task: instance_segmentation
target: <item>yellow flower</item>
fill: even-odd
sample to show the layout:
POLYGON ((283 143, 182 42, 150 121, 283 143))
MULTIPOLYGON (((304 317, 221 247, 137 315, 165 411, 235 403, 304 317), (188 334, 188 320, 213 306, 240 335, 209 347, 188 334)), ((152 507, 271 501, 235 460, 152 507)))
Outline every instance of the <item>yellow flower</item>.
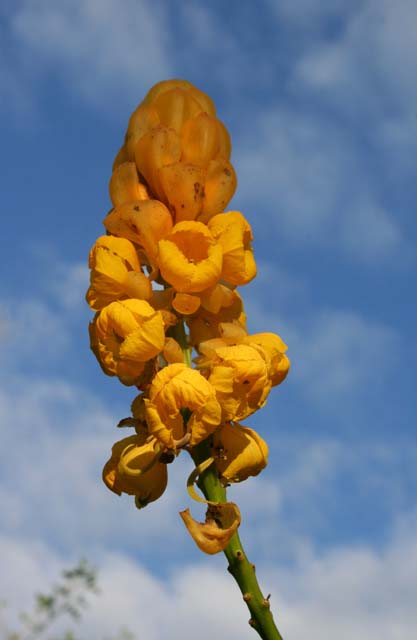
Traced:
POLYGON ((215 432, 213 438, 213 446, 216 466, 224 483, 237 482, 243 481, 249 477, 258 475, 263 468, 267 465, 268 457, 268 447, 266 443, 259 435, 256 431, 242 425, 237 424, 225 423, 222 427, 215 432))
POLYGON ((190 343, 194 346, 207 340, 221 336, 221 323, 232 323, 244 329, 246 328, 246 317, 242 299, 236 290, 230 291, 230 295, 222 297, 220 308, 215 307, 215 312, 207 309, 204 305, 200 307, 195 315, 187 318, 187 322, 190 332, 190 343))
POLYGON ((117 165, 113 170, 109 186, 110 197, 113 204, 116 207, 133 201, 149 199, 149 194, 145 185, 139 181, 139 179, 136 166, 134 162, 124 162, 117 165))
POLYGON ((164 347, 165 339, 163 319, 160 311, 155 311, 146 301, 133 299, 113 302, 98 313, 90 325, 90 335, 91 347, 97 358, 104 372, 108 375, 117 375, 123 384, 130 385, 137 384, 145 367, 145 363, 160 353, 164 347))
POLYGON ((115 300, 129 298, 150 299, 152 291, 150 281, 142 272, 134 245, 128 240, 111 236, 100 236, 89 253, 89 266, 91 270, 90 286, 86 296, 87 301, 94 310, 99 310, 115 300))
POLYGON ((138 245, 143 249, 150 264, 154 266, 158 250, 158 241, 170 232, 173 224, 171 215, 165 205, 155 200, 141 200, 122 205, 112 210, 103 221, 104 225, 109 233, 125 238, 138 245))
POLYGON ((186 220, 175 225, 169 235, 159 241, 159 247, 158 264, 162 277, 180 293, 193 293, 200 292, 216 284, 221 274, 222 262, 222 251, 220 245, 216 243, 210 232, 204 224, 186 220))
POLYGON ((256 345, 263 350, 266 355, 266 361, 268 369, 268 376, 273 387, 279 384, 287 377, 290 366, 290 359, 284 354, 287 350, 287 346, 277 334, 268 332, 264 333, 253 334, 245 337, 242 341, 247 344, 256 345))
POLYGON ((214 238, 218 241, 222 248, 223 252, 223 257, 222 278, 233 285, 244 285, 251 281, 256 275, 256 264, 253 255, 253 251, 250 243, 253 238, 251 227, 242 214, 237 211, 229 211, 231 212, 217 214, 209 220, 208 226, 214 238))
POLYGON ((149 503, 158 499, 164 493, 167 483, 167 469, 166 464, 158 462, 159 454, 159 446, 156 440, 152 436, 133 435, 115 443, 112 449, 111 457, 105 465, 103 471, 103 481, 110 490, 119 495, 123 493, 136 496, 136 504, 139 508, 144 507, 149 503))
POLYGON ((239 344, 235 345, 227 345, 222 339, 213 339, 199 345, 198 349, 201 355, 194 360, 199 368, 208 375, 208 380, 215 389, 217 398, 222 408, 222 421, 242 420, 264 405, 271 387, 264 353, 254 345, 239 344))
POLYGON ((149 392, 149 399, 145 399, 146 416, 149 432, 157 438, 166 448, 175 449, 185 436, 189 433, 189 445, 193 446, 204 439, 216 429, 220 423, 221 411, 214 389, 206 379, 197 371, 188 367, 182 363, 175 363, 167 366, 158 372, 152 382, 149 392), (186 408, 191 414, 186 425, 182 412, 186 408))

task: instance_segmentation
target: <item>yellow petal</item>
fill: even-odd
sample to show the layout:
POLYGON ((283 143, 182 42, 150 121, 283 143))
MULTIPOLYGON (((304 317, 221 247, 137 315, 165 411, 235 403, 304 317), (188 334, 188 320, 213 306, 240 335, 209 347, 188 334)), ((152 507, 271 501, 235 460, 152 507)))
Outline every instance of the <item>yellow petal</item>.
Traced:
POLYGON ((231 140, 230 135, 226 127, 221 121, 217 119, 216 122, 218 133, 219 147, 217 155, 215 159, 229 161, 231 154, 231 140))
POLYGON ((155 261, 158 249, 158 241, 170 232, 173 224, 171 215, 165 205, 158 201, 154 200, 142 200, 122 205, 112 210, 107 216, 103 222, 108 232, 116 236, 127 238, 131 241, 143 247, 152 265, 155 261))
POLYGON ((179 363, 184 363, 184 357, 183 352, 180 346, 176 340, 171 337, 166 338, 164 347, 163 351, 163 355, 168 364, 179 363))
POLYGON ((114 171, 116 167, 128 161, 129 159, 127 154, 127 150, 125 145, 123 145, 119 150, 115 157, 112 167, 112 171, 114 171))
POLYGON ((167 483, 167 472, 166 465, 158 462, 159 446, 156 440, 150 437, 145 440, 142 436, 134 435, 117 442, 113 445, 111 458, 105 465, 103 471, 103 479, 106 485, 110 490, 119 495, 123 492, 137 497, 137 502, 142 507, 149 503, 158 499, 165 490, 167 483))
POLYGON ((164 93, 176 88, 179 88, 190 93, 194 99, 198 102, 202 109, 204 111, 211 115, 215 115, 215 107, 213 102, 207 94, 200 90, 187 80, 177 79, 172 79, 170 80, 160 81, 150 89, 143 101, 144 104, 152 105, 159 96, 164 93))
POLYGON ((193 519, 188 508, 180 513, 181 517, 190 534, 200 549, 204 552, 211 555, 224 550, 230 541, 240 524, 240 513, 238 507, 233 503, 225 503, 221 504, 209 504, 206 515, 206 522, 200 523, 193 519))
POLYGON ((220 325, 224 322, 231 322, 245 329, 246 325, 246 316, 244 310, 242 299, 236 290, 231 291, 230 299, 223 299, 223 305, 215 314, 202 305, 194 315, 186 319, 190 332, 190 343, 195 346, 207 340, 221 335, 220 325))
POLYGON ((198 367, 209 375, 208 380, 215 389, 217 398, 221 405, 223 421, 240 420, 250 415, 265 404, 271 387, 271 382, 268 376, 268 370, 264 351, 255 345, 238 344, 234 345, 229 345, 220 339, 208 341, 199 345, 200 355, 195 361, 198 367))
POLYGON ((201 113, 195 117, 184 122, 181 132, 182 162, 187 162, 204 167, 206 167, 210 161, 216 157, 219 152, 220 146, 220 139, 223 134, 223 130, 217 124, 217 119, 210 116, 206 113, 201 113))
POLYGON ((258 475, 263 468, 267 465, 268 455, 268 447, 266 443, 259 435, 256 431, 242 425, 226 423, 214 433, 213 440, 213 449, 215 453, 215 463, 218 470, 225 483, 234 482, 241 482, 249 477, 258 475))
POLYGON ((135 162, 125 162, 120 164, 114 169, 110 180, 109 187, 110 197, 113 204, 116 207, 126 203, 149 198, 149 195, 145 185, 140 182, 138 176, 135 162))
POLYGON ((268 368, 268 373, 272 386, 280 384, 287 376, 290 366, 290 359, 284 354, 287 350, 287 346, 277 334, 266 332, 268 333, 260 333, 251 335, 244 338, 245 344, 253 344, 263 349, 266 355, 266 360, 268 368))
POLYGON ((222 278, 233 285, 241 285, 246 284, 252 280, 256 275, 256 264, 254 260, 251 244, 253 237, 251 228, 249 224, 241 213, 237 211, 231 211, 226 213, 218 214, 209 220, 208 226, 213 236, 222 246, 223 254, 222 278))
POLYGON ((221 159, 210 161, 207 171, 205 186, 205 194, 203 202, 202 212, 199 217, 199 221, 206 222, 213 216, 224 211, 232 197, 236 189, 237 183, 237 178, 233 167, 228 161, 221 159))
POLYGON ((184 293, 177 293, 172 301, 172 305, 175 310, 179 313, 185 315, 189 315, 195 313, 198 309, 200 305, 200 298, 197 296, 184 293))
POLYGON ((216 284, 215 286, 205 290, 200 294, 201 304, 206 310, 213 314, 218 315, 222 307, 229 307, 233 302, 235 298, 235 292, 228 287, 222 284, 216 284))
POLYGON ((172 128, 179 134, 183 125, 186 121, 202 112, 202 108, 198 101, 193 96, 191 92, 179 87, 174 87, 166 91, 159 93, 152 101, 152 107, 157 111, 161 123, 167 127, 172 128))
POLYGON ((149 400, 145 402, 149 431, 165 445, 171 448, 175 447, 175 440, 180 440, 186 433, 190 433, 190 442, 192 446, 207 437, 218 427, 221 417, 221 411, 214 389, 206 379, 197 371, 188 367, 182 363, 174 363, 165 367, 157 373, 152 382, 149 392, 149 400), (181 413, 181 409, 188 409, 191 414, 186 426, 181 413))
POLYGON ((135 149, 138 141, 148 132, 159 124, 159 117, 155 109, 152 106, 141 103, 132 114, 129 121, 125 138, 125 143, 126 153, 129 160, 134 161, 135 159, 135 149))
POLYGON ((129 299, 111 303, 97 314, 90 328, 91 347, 104 371, 109 375, 117 375, 122 382, 127 385, 137 384, 139 378, 144 371, 145 363, 155 357, 162 351, 165 340, 164 328, 162 316, 160 311, 155 311, 145 300, 129 299))
POLYGON ((180 161, 181 149, 179 136, 175 130, 161 125, 159 125, 147 133, 146 133, 138 140, 135 150, 135 159, 136 165, 139 171, 144 177, 151 191, 161 200, 165 200, 164 192, 161 186, 158 175, 158 171, 161 167, 180 161))
POLYGON ((164 200, 166 201, 176 223, 185 220, 195 220, 201 211, 203 202, 205 177, 206 172, 203 168, 189 163, 177 162, 161 167, 158 171, 158 181, 165 196, 164 200))
POLYGON ((152 289, 151 284, 149 278, 144 275, 141 271, 129 271, 126 275, 126 277, 123 284, 127 295, 130 298, 135 298, 149 300, 152 294, 152 289))

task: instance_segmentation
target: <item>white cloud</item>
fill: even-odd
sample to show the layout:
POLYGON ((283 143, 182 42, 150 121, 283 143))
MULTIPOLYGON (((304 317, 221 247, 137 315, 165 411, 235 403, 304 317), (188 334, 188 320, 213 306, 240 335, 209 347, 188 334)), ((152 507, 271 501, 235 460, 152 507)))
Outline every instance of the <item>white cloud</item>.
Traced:
POLYGON ((314 320, 308 335, 299 335, 299 339, 293 343, 295 364, 293 373, 305 386, 308 392, 315 398, 325 402, 334 401, 342 395, 357 392, 367 387, 370 380, 373 387, 378 387, 382 380, 389 378, 397 362, 400 343, 399 338, 395 331, 381 323, 367 320, 354 312, 329 310, 318 314, 314 320))
POLYGON ((5 508, 12 508, 13 517, 4 522, 3 529, 10 532, 25 530, 36 538, 55 540, 60 549, 94 549, 96 545, 108 544, 119 537, 119 521, 124 520, 123 535, 128 546, 140 525, 142 538, 148 540, 148 548, 152 548, 165 537, 165 525, 171 527, 173 539, 187 538, 177 513, 189 502, 186 490, 187 466, 185 458, 178 459, 170 470, 170 484, 165 496, 144 512, 137 512, 131 498, 115 496, 107 490, 101 480, 101 469, 109 457, 112 444, 130 433, 114 428, 119 419, 130 413, 128 405, 123 415, 111 415, 97 398, 89 392, 60 380, 37 380, 21 377, 6 386, 0 397, 0 413, 3 430, 3 447, 11 453, 3 463, 1 473, 3 478, 2 495, 5 508))
MULTIPOLYGON (((327 99, 337 103, 339 111, 368 116, 371 131, 376 126, 379 136, 384 131, 379 122, 389 122, 393 119, 407 128, 411 125, 407 114, 414 114, 417 95, 417 85, 413 61, 417 52, 417 37, 414 25, 417 19, 417 6, 413 0, 400 0, 394 4, 388 0, 368 0, 356 6, 345 23, 343 31, 330 41, 318 41, 315 49, 307 51, 295 67, 294 80, 325 94, 327 99)), ((415 133, 417 125, 411 126, 415 133)))
MULTIPOLYGON (((358 83, 371 73, 374 81, 369 89, 376 88, 378 80, 389 84, 394 83, 396 87, 413 95, 417 86, 412 64, 412 57, 417 47, 417 38, 413 24, 417 16, 417 9, 413 0, 399 0, 395 6, 388 0, 368 0, 360 5, 347 22, 347 28, 333 44, 326 45, 314 55, 310 56, 310 63, 307 67, 307 59, 299 66, 304 72, 304 77, 313 83, 317 80, 326 83, 338 84, 350 79, 353 90, 358 88, 358 83), (320 63, 330 62, 331 54, 335 54, 339 67, 324 65, 320 73, 320 63), (315 70, 320 74, 317 78, 315 70)), ((392 100, 400 97, 392 95, 392 100)))
POLYGON ((395 216, 391 215, 383 208, 372 202, 365 200, 363 203, 359 202, 342 222, 344 245, 353 256, 357 256, 360 260, 372 263, 378 262, 386 256, 399 256, 401 251, 405 252, 401 258, 406 261, 408 255, 411 259, 412 253, 405 243, 402 232, 395 221, 395 216))
MULTIPOLYGON (((144 1, 127 0, 121 3, 116 0, 65 0, 59 3, 48 1, 35 3, 26 1, 19 3, 8 17, 14 47, 31 60, 39 78, 46 74, 57 74, 64 83, 69 81, 73 89, 81 93, 84 98, 109 112, 116 99, 126 104, 129 99, 137 100, 154 82, 171 75, 171 63, 164 43, 165 23, 164 13, 158 10, 158 6, 144 1)), ((20 79, 23 86, 29 80, 22 68, 15 71, 26 75, 20 79)))
POLYGON ((252 295, 246 299, 245 307, 250 321, 250 332, 273 330, 279 333, 289 347, 289 355, 292 363, 291 380, 300 385, 304 393, 311 399, 330 410, 336 409, 340 410, 340 402, 343 397, 346 402, 365 394, 371 394, 381 388, 381 384, 389 380, 401 357, 403 345, 400 335, 392 328, 382 322, 370 319, 359 312, 347 309, 304 309, 303 314, 291 319, 285 311, 278 314, 269 306, 267 300, 263 301, 258 291, 258 295, 252 295))
POLYGON ((314 640, 321 638, 338 638, 345 640, 355 637, 362 637, 371 640, 382 638, 389 640, 401 640, 414 637, 414 627, 417 621, 417 617, 414 605, 417 592, 414 578, 417 567, 417 546, 413 529, 410 528, 401 535, 394 535, 384 550, 378 554, 368 547, 342 548, 313 558, 295 571, 288 570, 285 576, 281 574, 281 593, 287 602, 281 607, 284 635, 287 628, 288 636, 296 639, 305 637, 306 633, 314 640))
MULTIPOLYGON (((257 574, 265 593, 272 593, 271 606, 284 637, 301 640, 307 636, 313 640, 337 638, 348 640, 353 637, 363 637, 372 640, 414 640, 417 621, 415 602, 417 595, 415 576, 417 569, 417 546, 412 518, 401 529, 394 532, 383 549, 377 553, 370 547, 344 547, 318 555, 305 556, 299 564, 290 566, 257 566, 257 574)), ((248 613, 233 579, 226 573, 224 557, 203 558, 198 566, 187 563, 177 566, 175 572, 163 577, 152 576, 139 562, 119 553, 105 552, 100 559, 99 585, 103 594, 93 599, 80 627, 87 637, 104 637, 124 625, 140 637, 158 640, 170 635, 173 639, 198 636, 202 640, 219 637, 253 638, 253 632, 247 624, 248 613)), ((29 594, 45 584, 45 573, 56 575, 59 557, 43 546, 4 537, 0 540, 1 549, 7 571, 2 572, 3 581, 7 578, 10 612, 28 601, 29 594)))
POLYGON ((351 137, 349 131, 311 111, 299 110, 292 111, 281 106, 261 113, 251 132, 244 135, 240 143, 241 152, 235 161, 240 178, 238 199, 245 203, 245 208, 262 206, 274 224, 277 242, 282 242, 283 235, 294 243, 340 250, 356 261, 390 264, 402 263, 410 251, 395 212, 388 212, 380 199, 372 180, 368 179, 369 168, 361 155, 363 152, 351 137))
POLYGON ((0 318, 1 328, 0 339, 5 342, 4 359, 10 360, 9 365, 14 368, 19 361, 19 354, 24 354, 25 358, 35 361, 43 361, 57 358, 68 348, 70 337, 62 317, 58 312, 54 311, 40 299, 32 298, 20 300, 16 299, 5 301, 0 305, 0 318))
POLYGON ((89 285, 89 277, 90 273, 87 264, 80 263, 76 264, 64 264, 55 262, 54 267, 50 272, 48 287, 51 292, 55 294, 57 302, 64 307, 66 311, 71 311, 76 314, 82 305, 86 309, 85 295, 89 285))

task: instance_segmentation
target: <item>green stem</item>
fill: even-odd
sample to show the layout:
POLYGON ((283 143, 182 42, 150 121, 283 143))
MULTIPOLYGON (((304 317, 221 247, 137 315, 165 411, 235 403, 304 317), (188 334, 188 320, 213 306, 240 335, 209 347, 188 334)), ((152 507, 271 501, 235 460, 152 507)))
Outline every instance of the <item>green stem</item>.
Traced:
MULTIPOLYGON (((251 614, 249 623, 258 633, 263 640, 283 640, 274 622, 270 608, 269 597, 265 598, 261 591, 255 575, 255 566, 248 560, 237 532, 235 533, 224 551, 228 561, 228 570, 236 580, 251 614)), ((215 468, 212 464, 207 470, 202 473, 198 480, 198 485, 208 501, 223 503, 227 501, 226 490, 221 483, 215 468)), ((183 321, 179 323, 168 332, 177 340, 183 351, 184 363, 191 367, 191 349, 188 342, 183 321)), ((207 439, 193 448, 191 455, 196 465, 200 464, 209 458, 212 454, 209 440, 207 439)))
MULTIPOLYGON (((241 543, 238 533, 235 533, 224 551, 229 563, 228 570, 236 580, 251 614, 249 623, 264 640, 283 640, 275 624, 270 608, 269 597, 265 598, 258 584, 255 572, 255 567, 248 559, 241 543)), ((227 502, 226 490, 221 483, 213 464, 199 477, 198 484, 207 499, 214 502, 227 502)), ((212 455, 209 441, 205 440, 193 448, 192 457, 196 466, 212 455)))

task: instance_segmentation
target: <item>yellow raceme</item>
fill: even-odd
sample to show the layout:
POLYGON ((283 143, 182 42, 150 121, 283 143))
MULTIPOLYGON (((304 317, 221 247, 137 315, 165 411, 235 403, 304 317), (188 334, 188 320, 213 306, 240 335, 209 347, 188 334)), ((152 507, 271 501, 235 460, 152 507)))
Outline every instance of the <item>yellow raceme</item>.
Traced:
POLYGON ((136 496, 136 505, 141 508, 156 500, 163 494, 167 485, 167 466, 159 461, 160 448, 156 440, 152 436, 133 435, 115 443, 112 449, 111 457, 103 468, 103 481, 110 490, 119 495, 123 493, 136 496))
MULTIPOLYGON (((185 80, 175 79, 156 83, 130 117, 124 141, 114 161, 108 190, 113 207, 103 221, 107 234, 99 237, 89 253, 90 285, 85 298, 96 314, 89 327, 91 348, 104 372, 141 391, 132 404, 132 417, 122 419, 119 426, 134 427, 136 434, 114 443, 111 456, 103 470, 103 480, 112 492, 133 495, 139 508, 161 497, 167 483, 167 466, 183 448, 190 450, 205 440, 209 443, 206 464, 214 465, 224 486, 255 476, 268 464, 268 446, 257 432, 238 423, 265 405, 271 388, 283 382, 290 368, 286 345, 278 335, 268 332, 248 335, 243 301, 236 288, 251 282, 257 270, 252 247, 252 227, 240 211, 226 211, 238 183, 231 162, 231 139, 209 96, 185 80), (184 364, 196 350, 195 368, 184 364)), ((197 523, 187 510, 180 514, 197 545, 208 554, 224 550, 240 523, 240 514, 235 504, 209 504, 205 523, 197 523)))
POLYGON ((104 372, 108 375, 116 375, 124 385, 129 385, 137 384, 147 362, 158 355, 164 348, 165 340, 164 325, 161 312, 155 310, 145 300, 128 299, 121 301, 113 302, 99 311, 90 326, 90 338, 91 348, 95 354, 104 372))
POLYGON ((191 447, 208 437, 219 425, 221 420, 221 409, 216 397, 216 391, 205 378, 196 370, 188 367, 182 363, 175 363, 167 366, 159 371, 154 378, 149 390, 149 398, 144 400, 146 419, 150 433, 156 437, 164 447, 175 450, 186 435, 191 447), (189 411, 188 421, 184 419, 183 410, 189 411))
POLYGON ((89 261, 89 266, 91 270, 90 279, 90 286, 85 297, 92 309, 99 310, 114 301, 129 298, 150 299, 152 292, 151 283, 142 271, 135 247, 129 240, 112 236, 100 236, 90 252, 89 261))

